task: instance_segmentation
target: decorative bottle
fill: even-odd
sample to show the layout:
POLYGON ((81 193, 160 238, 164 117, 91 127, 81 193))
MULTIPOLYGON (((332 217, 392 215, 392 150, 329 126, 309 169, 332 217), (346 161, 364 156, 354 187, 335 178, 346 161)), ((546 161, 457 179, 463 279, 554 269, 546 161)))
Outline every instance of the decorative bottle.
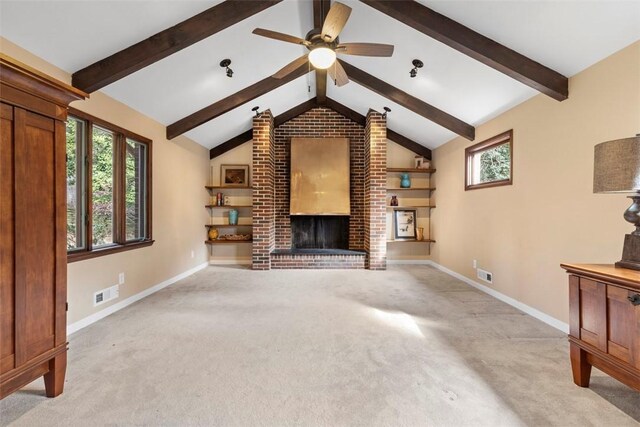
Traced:
POLYGON ((401 179, 400 186, 402 188, 410 188, 411 186, 411 181, 409 173, 401 173, 400 175, 401 179))
POLYGON ((228 213, 229 223, 231 225, 237 225, 238 223, 238 210, 234 209, 230 209, 228 213))
POLYGON ((396 195, 392 195, 394 196, 391 196, 390 206, 398 206, 398 200, 396 195))

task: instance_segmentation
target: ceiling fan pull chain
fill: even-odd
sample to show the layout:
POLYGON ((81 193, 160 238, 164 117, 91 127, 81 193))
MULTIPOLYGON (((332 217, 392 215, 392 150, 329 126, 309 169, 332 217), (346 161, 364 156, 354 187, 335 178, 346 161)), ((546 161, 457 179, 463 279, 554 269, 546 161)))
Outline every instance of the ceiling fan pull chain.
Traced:
POLYGON ((312 92, 311 91, 310 76, 310 74, 311 66, 310 61, 307 61, 308 67, 307 79, 308 89, 308 93, 312 92))

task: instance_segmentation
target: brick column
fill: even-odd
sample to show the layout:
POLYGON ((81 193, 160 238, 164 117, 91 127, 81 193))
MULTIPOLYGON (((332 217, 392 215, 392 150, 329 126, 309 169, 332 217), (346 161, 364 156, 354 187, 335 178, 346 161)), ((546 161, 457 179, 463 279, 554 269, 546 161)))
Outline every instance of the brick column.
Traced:
POLYGON ((274 120, 271 110, 267 110, 258 117, 253 118, 253 212, 252 216, 253 228, 252 261, 252 269, 257 270, 270 270, 270 254, 275 247, 275 194, 274 175, 275 177, 274 120))
POLYGON ((380 113, 370 109, 366 118, 365 137, 365 249, 368 253, 366 268, 373 270, 386 270, 386 192, 387 179, 386 168, 386 156, 387 152, 386 145, 386 118, 380 113))

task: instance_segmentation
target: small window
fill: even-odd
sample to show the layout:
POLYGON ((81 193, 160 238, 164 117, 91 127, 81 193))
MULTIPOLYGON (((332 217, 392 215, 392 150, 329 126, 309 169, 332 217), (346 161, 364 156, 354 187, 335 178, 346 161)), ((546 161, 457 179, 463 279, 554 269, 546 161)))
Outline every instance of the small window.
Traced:
POLYGON ((469 147, 465 151, 466 162, 465 185, 465 190, 483 188, 506 185, 511 185, 513 181, 512 159, 513 151, 513 131, 511 130, 469 147))
POLYGON ((97 248, 107 246, 114 243, 114 146, 115 137, 114 133, 110 131, 97 126, 93 126, 92 145, 93 150, 92 165, 92 238, 93 248, 97 248))
POLYGON ((127 138, 126 142, 125 169, 125 188, 126 242, 142 240, 146 239, 147 221, 146 175, 147 155, 147 145, 127 138))
POLYGON ((69 262, 80 260, 150 245, 154 242, 151 237, 151 157, 152 141, 126 130, 74 109, 70 108, 66 131, 67 167, 67 246, 69 262))
POLYGON ((85 122, 74 117, 70 116, 67 121, 66 130, 67 185, 67 250, 70 251, 80 250, 85 248, 85 224, 86 220, 85 201, 85 161, 86 155, 85 132, 85 122))

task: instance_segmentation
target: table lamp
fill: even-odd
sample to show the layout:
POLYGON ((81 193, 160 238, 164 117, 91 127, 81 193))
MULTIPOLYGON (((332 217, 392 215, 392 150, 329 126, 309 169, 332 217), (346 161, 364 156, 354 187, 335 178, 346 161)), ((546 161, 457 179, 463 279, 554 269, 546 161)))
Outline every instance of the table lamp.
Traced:
POLYGON ((640 133, 634 137, 604 142, 595 146, 594 171, 594 182, 593 189, 594 193, 631 193, 632 205, 624 212, 624 218, 636 227, 635 231, 625 235, 622 260, 616 263, 616 267, 640 270, 640 133))

